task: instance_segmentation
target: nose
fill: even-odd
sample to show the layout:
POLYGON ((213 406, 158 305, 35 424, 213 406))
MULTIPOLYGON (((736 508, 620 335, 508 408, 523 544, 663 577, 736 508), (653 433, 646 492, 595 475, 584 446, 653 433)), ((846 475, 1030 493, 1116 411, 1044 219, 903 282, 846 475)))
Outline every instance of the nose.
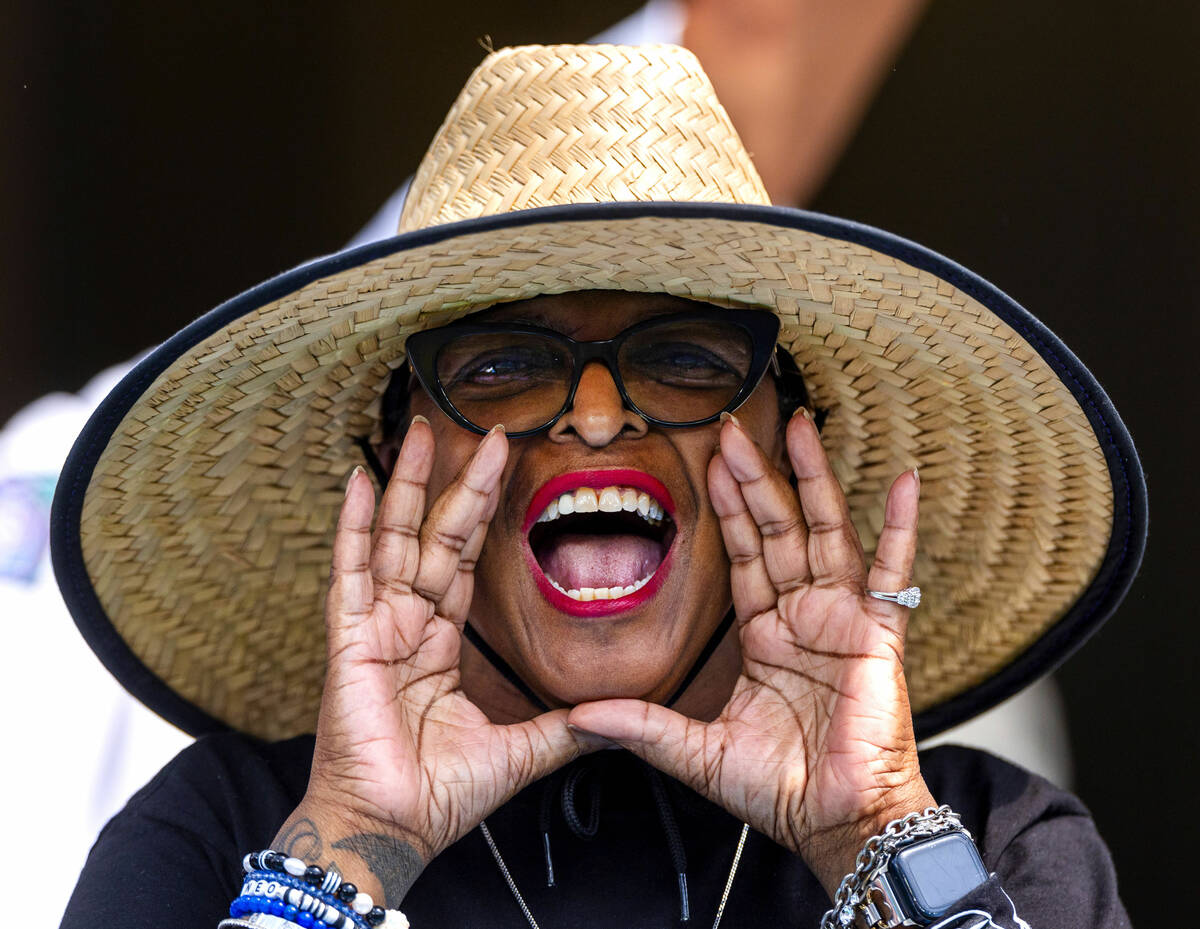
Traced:
POLYGON ((566 442, 577 438, 590 447, 597 448, 605 446, 618 437, 636 438, 647 434, 648 424, 644 419, 625 405, 611 373, 603 363, 592 360, 582 370, 571 408, 553 425, 548 434, 551 441, 566 442))

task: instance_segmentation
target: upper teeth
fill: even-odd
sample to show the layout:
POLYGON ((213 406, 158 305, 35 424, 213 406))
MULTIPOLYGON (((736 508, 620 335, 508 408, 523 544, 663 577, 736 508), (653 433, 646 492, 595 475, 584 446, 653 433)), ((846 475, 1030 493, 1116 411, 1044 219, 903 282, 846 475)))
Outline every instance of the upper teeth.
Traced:
POLYGON ((663 521, 664 511, 661 505, 646 493, 630 487, 609 486, 599 489, 585 487, 566 493, 551 501, 538 518, 537 522, 553 521, 561 515, 596 512, 636 512, 653 525, 659 525, 663 521))

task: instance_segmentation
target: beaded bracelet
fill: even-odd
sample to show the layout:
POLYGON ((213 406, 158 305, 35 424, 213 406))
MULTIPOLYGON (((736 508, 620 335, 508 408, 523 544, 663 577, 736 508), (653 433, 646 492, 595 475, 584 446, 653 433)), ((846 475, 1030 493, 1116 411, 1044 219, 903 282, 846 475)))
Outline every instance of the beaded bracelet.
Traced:
MULTIPOLYGON (((248 884, 251 879, 272 879, 289 885, 289 890, 298 891, 324 906, 319 923, 332 929, 349 929, 346 921, 352 922, 356 929, 409 929, 408 919, 399 910, 387 910, 375 905, 370 895, 358 891, 354 884, 343 882, 341 874, 333 866, 327 871, 316 865, 309 865, 300 859, 286 856, 278 851, 268 849, 247 854, 242 861, 248 884), (331 908, 340 915, 333 917, 335 923, 328 923, 331 908)), ((264 920, 286 918, 271 912, 251 915, 250 920, 255 923, 260 922, 253 917, 258 914, 264 920)), ((240 921, 232 913, 229 922, 240 921)), ((297 918, 302 909, 297 906, 297 918)), ((315 916, 313 926, 319 922, 315 916)), ((246 895, 245 884, 242 895, 246 895)))
POLYGON ((269 901, 280 901, 282 905, 295 907, 298 911, 310 913, 313 920, 292 920, 309 929, 310 923, 322 924, 332 929, 370 929, 370 925, 364 917, 354 912, 347 903, 289 875, 266 871, 256 871, 248 874, 242 887, 240 899, 261 897, 269 901))

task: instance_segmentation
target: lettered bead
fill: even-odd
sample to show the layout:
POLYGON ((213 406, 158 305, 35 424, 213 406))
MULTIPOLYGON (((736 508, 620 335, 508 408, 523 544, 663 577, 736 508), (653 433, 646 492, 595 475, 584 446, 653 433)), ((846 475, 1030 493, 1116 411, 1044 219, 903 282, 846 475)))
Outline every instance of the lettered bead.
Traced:
POLYGON ((365 916, 374 907, 374 901, 368 894, 360 892, 355 897, 352 903, 352 908, 357 915, 365 916))
POLYGON ((295 877, 303 877, 307 868, 306 863, 299 859, 294 857, 288 857, 283 863, 283 870, 287 873, 295 877))

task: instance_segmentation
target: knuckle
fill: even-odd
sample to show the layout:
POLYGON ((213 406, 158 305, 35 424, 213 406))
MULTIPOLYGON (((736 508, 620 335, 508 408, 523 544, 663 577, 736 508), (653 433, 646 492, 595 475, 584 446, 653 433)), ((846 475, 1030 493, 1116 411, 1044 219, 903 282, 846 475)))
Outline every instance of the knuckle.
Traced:
POLYGON ((418 532, 412 527, 408 525, 399 523, 390 522, 381 524, 378 529, 380 539, 386 538, 408 540, 416 540, 419 536, 418 532))
POLYGON ((802 519, 797 514, 782 519, 768 520, 759 524, 760 532, 764 538, 770 538, 802 536, 806 528, 802 519))
POLYGON ((469 539, 461 534, 435 527, 430 531, 429 540, 433 545, 447 549, 456 553, 461 552, 466 546, 469 539))

